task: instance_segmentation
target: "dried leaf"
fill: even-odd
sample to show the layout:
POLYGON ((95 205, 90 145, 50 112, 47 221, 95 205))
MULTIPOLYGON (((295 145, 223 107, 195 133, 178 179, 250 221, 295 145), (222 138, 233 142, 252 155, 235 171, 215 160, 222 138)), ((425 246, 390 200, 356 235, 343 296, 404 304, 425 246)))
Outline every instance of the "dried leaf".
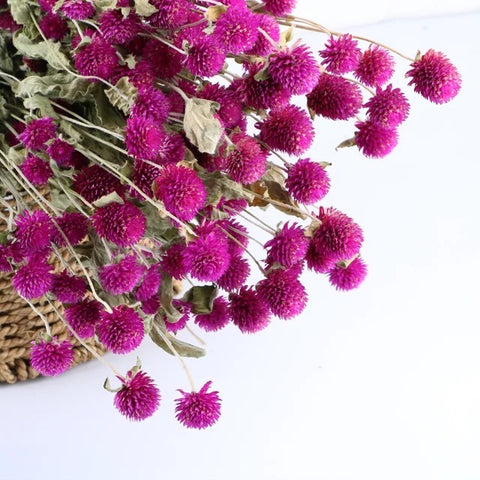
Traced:
POLYGON ((131 108, 137 97, 138 89, 129 81, 128 77, 121 77, 116 84, 115 87, 111 87, 105 90, 105 94, 113 106, 121 110, 125 115, 129 115, 131 108))
POLYGON ((203 348, 196 346, 180 340, 166 332, 164 325, 161 328, 158 324, 152 329, 149 334, 154 343, 171 355, 175 355, 162 337, 158 331, 160 327, 162 332, 168 339, 171 343, 173 347, 178 354, 183 357, 190 357, 199 358, 205 356, 206 352, 203 348))
POLYGON ((146 17, 150 16, 158 11, 159 10, 149 3, 149 0, 135 0, 135 11, 137 15, 146 17))
POLYGON ((187 291, 183 297, 183 300, 191 304, 193 313, 198 314, 207 314, 212 311, 213 303, 216 297, 217 297, 218 289, 215 285, 206 285, 202 286, 195 286, 191 288, 187 291))
POLYGON ((124 200, 119 196, 117 192, 114 191, 106 195, 105 195, 93 202, 93 205, 98 208, 101 207, 108 205, 112 203, 119 203, 123 204, 124 200))
POLYGON ((38 94, 32 96, 24 99, 24 104, 25 108, 31 111, 39 109, 43 116, 48 116, 54 118, 52 119, 57 119, 58 117, 57 113, 54 110, 48 98, 38 94))
POLYGON ((205 18, 212 22, 216 22, 221 15, 227 11, 227 6, 223 5, 217 5, 213 6, 209 6, 205 12, 205 18))
POLYGON ((13 63, 9 52, 8 51, 6 42, 2 35, 1 37, 0 35, 0 70, 1 70, 5 72, 12 72, 13 70, 13 63))
POLYGON ((242 185, 232 181, 229 177, 218 171, 210 173, 205 171, 197 173, 202 180, 207 190, 208 196, 208 203, 215 205, 219 201, 221 197, 225 197, 227 199, 240 198, 244 198, 248 201, 252 201, 255 197, 242 187, 242 185))
POLYGON ((341 148, 346 148, 356 146, 355 137, 354 137, 341 142, 335 149, 337 150, 341 148))
POLYGON ((280 35, 280 46, 284 46, 288 43, 293 39, 295 27, 291 26, 286 30, 282 31, 280 35))

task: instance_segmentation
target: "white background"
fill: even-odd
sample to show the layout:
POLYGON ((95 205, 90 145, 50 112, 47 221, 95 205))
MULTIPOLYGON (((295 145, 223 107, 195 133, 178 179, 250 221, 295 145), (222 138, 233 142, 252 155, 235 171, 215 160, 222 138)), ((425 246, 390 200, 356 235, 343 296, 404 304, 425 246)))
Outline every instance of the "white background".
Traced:
MULTIPOLYGON (((0 387, 0 480, 60 479, 71 480, 108 478, 124 479, 273 480, 478 480, 480 476, 480 321, 478 309, 480 258, 479 199, 480 157, 478 153, 479 69, 477 39, 480 11, 466 15, 398 21, 353 28, 353 33, 369 36, 413 55, 430 47, 446 52, 463 73, 463 90, 454 102, 437 107, 408 91, 413 104, 411 117, 400 130, 400 146, 386 159, 368 160, 354 150, 335 152, 334 146, 352 134, 353 125, 316 120, 317 136, 312 158, 333 162, 331 172, 333 187, 323 205, 334 205, 354 218, 364 229, 366 239, 363 254, 369 266, 369 277, 356 292, 337 293, 324 278, 306 274, 303 279, 310 293, 310 303, 302 317, 286 322, 277 320, 266 330, 254 336, 243 336, 232 327, 215 335, 204 335, 210 347, 206 359, 188 361, 198 384, 211 379, 223 398, 223 415, 216 427, 202 432, 185 430, 173 419, 175 388, 189 388, 179 364, 145 341, 140 351, 145 369, 157 380, 163 394, 162 405, 155 416, 141 424, 127 422, 112 407, 113 396, 100 387, 108 371, 97 361, 77 367, 61 377, 0 387)), ((342 16, 325 3, 308 14, 323 21, 322 10, 341 26, 342 16)), ((108 357, 122 372, 134 364, 134 356, 108 357)), ((428 2, 421 2, 418 13, 437 12, 428 2)), ((362 2, 362 10, 377 12, 376 3, 362 2)), ((408 65, 398 59, 399 82, 408 65)), ((321 42, 319 38, 308 36, 309 43, 321 42)))

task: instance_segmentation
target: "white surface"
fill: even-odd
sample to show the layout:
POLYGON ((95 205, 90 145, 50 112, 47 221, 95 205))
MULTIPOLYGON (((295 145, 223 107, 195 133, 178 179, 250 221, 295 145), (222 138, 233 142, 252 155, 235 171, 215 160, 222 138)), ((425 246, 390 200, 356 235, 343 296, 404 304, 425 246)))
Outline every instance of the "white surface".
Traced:
MULTIPOLYGON (((333 147, 352 133, 351 125, 317 121, 317 158, 333 162, 333 189, 323 204, 337 206, 363 226, 366 240, 363 252, 371 273, 361 289, 350 293, 336 293, 323 277, 304 276, 312 300, 302 317, 288 322, 276 320, 269 329, 254 336, 243 336, 233 328, 207 337, 210 352, 206 358, 189 362, 198 384, 211 378, 223 397, 223 416, 215 428, 202 432, 184 430, 173 418, 175 388, 188 388, 178 364, 145 341, 141 354, 145 369, 156 378, 163 394, 162 407, 151 420, 139 424, 126 422, 112 407, 113 396, 100 387, 108 372, 97 361, 81 366, 58 378, 0 387, 0 480, 161 479, 236 480, 478 480, 480 476, 480 321, 478 307, 480 256, 480 231, 478 222, 480 165, 478 152, 479 68, 476 35, 480 26, 480 13, 427 20, 399 21, 355 29, 355 33, 364 34, 412 53, 432 46, 447 53, 464 75, 463 90, 453 103, 437 107, 412 94, 412 116, 401 129, 401 142, 395 152, 384 160, 365 159, 354 150, 335 152, 333 147)), ((134 363, 134 357, 108 357, 123 371, 134 363)), ((408 66, 399 60, 400 70, 408 66)))

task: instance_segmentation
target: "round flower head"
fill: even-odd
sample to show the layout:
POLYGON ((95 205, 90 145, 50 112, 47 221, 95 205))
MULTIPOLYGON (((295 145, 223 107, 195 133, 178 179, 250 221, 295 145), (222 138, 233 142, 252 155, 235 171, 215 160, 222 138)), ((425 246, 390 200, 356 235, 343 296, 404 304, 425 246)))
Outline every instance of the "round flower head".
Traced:
POLYGON ((95 333, 95 327, 100 320, 101 316, 102 306, 98 301, 94 300, 85 299, 66 308, 64 313, 65 319, 81 339, 91 338, 95 333))
MULTIPOLYGON (((97 36, 97 31, 90 28, 86 28, 83 32, 83 37, 78 34, 74 35, 72 38, 71 43, 72 49, 76 49, 83 40, 85 37, 89 37, 91 39, 95 39, 97 36)), ((119 66, 115 67, 119 69, 119 66)))
POLYGON ((115 191, 122 196, 123 190, 120 180, 110 173, 98 165, 94 165, 83 169, 74 176, 73 181, 73 186, 76 192, 85 198, 88 202, 92 203, 104 196, 115 191))
POLYGON ((183 396, 175 400, 176 404, 176 418, 181 424, 188 428, 203 429, 211 426, 217 421, 220 416, 221 411, 220 404, 221 400, 218 395, 217 391, 208 392, 212 381, 208 381, 198 392, 193 392, 189 393, 179 389, 179 391, 183 396))
POLYGON ((167 165, 161 172, 155 182, 155 190, 157 198, 161 200, 164 204, 166 209, 182 221, 188 221, 193 219, 200 209, 204 206, 207 196, 205 188, 201 180, 193 170, 183 166, 167 165))
POLYGON ((252 287, 243 286, 237 293, 230 293, 229 296, 230 305, 229 309, 232 322, 240 329, 242 333, 255 333, 267 327, 270 321, 271 313, 267 304, 252 287))
POLYGON ((160 307, 160 297, 159 295, 155 295, 141 302, 141 308, 143 312, 147 315, 155 315, 158 311, 160 307))
POLYGON ((55 275, 53 281, 52 292, 61 303, 76 303, 82 300, 86 292, 86 283, 84 279, 80 277, 69 275, 65 270, 58 274, 55 275))
POLYGON ((220 72, 224 65, 226 58, 225 52, 215 36, 207 35, 200 31, 194 29, 190 35, 182 36, 184 44, 184 48, 187 53, 184 62, 185 67, 194 75, 206 78, 214 76, 220 72))
POLYGON ((257 291, 259 295, 266 303, 273 314, 283 319, 289 319, 299 315, 305 308, 307 301, 307 294, 305 288, 291 271, 280 269, 275 269, 268 274, 267 278, 261 281, 257 285, 257 291))
POLYGON ((357 114, 362 106, 363 101, 361 92, 358 86, 339 76, 324 73, 320 76, 318 84, 315 87, 307 96, 307 107, 316 114, 334 120, 345 120, 350 118, 357 114))
POLYGON ((125 18, 120 10, 107 10, 103 12, 99 18, 99 24, 102 35, 108 42, 116 44, 125 44, 134 39, 141 28, 141 23, 138 16, 131 11, 125 18))
POLYGON ((320 71, 316 61, 311 51, 307 46, 300 44, 291 49, 280 50, 270 56, 268 70, 274 81, 291 91, 295 95, 300 95, 309 93, 316 86, 320 73, 320 71))
POLYGON ((147 85, 139 88, 137 98, 132 106, 131 113, 132 117, 140 117, 149 118, 158 123, 164 123, 167 119, 170 108, 169 102, 165 94, 157 88, 151 85, 147 85))
POLYGON ((159 149, 166 134, 161 125, 151 118, 132 116, 127 119, 127 123, 125 133, 125 143, 128 153, 136 159, 154 160, 158 154, 159 149))
POLYGON ((164 138, 159 148, 158 156, 154 161, 160 165, 175 164, 183 160, 185 157, 186 150, 185 143, 182 137, 179 133, 169 132, 164 138))
POLYGON ((410 105, 408 101, 403 93, 397 88, 394 89, 390 83, 384 90, 377 88, 376 94, 369 99, 364 105, 367 109, 368 119, 373 122, 390 128, 394 128, 404 121, 408 117, 410 105))
POLYGON ((329 282, 339 290, 343 290, 345 291, 357 288, 364 280, 367 274, 367 267, 360 257, 358 257, 346 265, 341 262, 328 271, 329 282))
POLYGON ((56 161, 59 166, 66 167, 71 167, 71 159, 74 151, 74 147, 68 143, 58 138, 49 145, 46 151, 51 158, 56 161))
MULTIPOLYGON (((259 24, 259 29, 263 30, 275 43, 279 43, 280 39, 280 27, 276 20, 270 15, 258 14, 259 24)), ((248 55, 263 57, 267 57, 275 48, 267 37, 260 33, 258 36, 256 41, 252 48, 245 53, 248 55)))
POLYGON ((105 206, 97 208, 91 219, 94 227, 99 236, 122 247, 130 246, 136 243, 143 237, 146 227, 146 218, 139 208, 132 203, 128 202, 123 204, 117 203, 111 203, 105 206))
POLYGON ((262 3, 264 3, 264 9, 269 13, 277 17, 281 17, 290 14, 294 9, 298 0, 266 0, 262 3))
POLYGON ((167 331, 172 333, 176 333, 184 328, 190 318, 191 308, 190 304, 181 300, 175 299, 172 302, 173 307, 181 313, 181 317, 174 322, 168 320, 165 316, 164 319, 165 327, 167 331))
POLYGON ((143 61, 149 64, 154 75, 164 79, 168 79, 173 77, 181 71, 183 67, 184 56, 169 46, 155 39, 150 39, 145 45, 142 51, 143 61))
POLYGON ((133 85, 139 89, 143 87, 152 87, 155 80, 155 77, 151 63, 142 59, 137 63, 136 63, 134 68, 126 71, 129 80, 133 85))
POLYGON ((55 220, 58 226, 66 237, 66 240, 60 231, 56 227, 53 234, 53 239, 56 244, 60 246, 67 246, 67 240, 70 245, 77 245, 84 239, 88 231, 88 219, 82 214, 78 212, 64 212, 61 216, 56 218, 55 220))
POLYGON ((44 185, 47 183, 48 179, 52 177, 53 172, 48 162, 45 161, 39 157, 34 155, 28 154, 25 160, 20 166, 22 172, 29 182, 30 182, 34 185, 44 185))
POLYGON ((227 300, 223 297, 218 297, 213 301, 212 311, 207 314, 200 314, 196 315, 194 320, 197 325, 206 331, 217 331, 225 327, 230 321, 230 317, 227 300))
POLYGON ((100 341, 112 352, 118 354, 125 354, 130 352, 139 346, 143 339, 144 335, 144 329, 143 322, 139 315, 131 308, 125 305, 121 305, 113 308, 111 314, 103 310, 99 321, 96 325, 96 332, 100 341))
POLYGON ((20 139, 27 149, 34 150, 39 150, 45 148, 45 143, 54 137, 56 133, 57 127, 54 123, 52 118, 48 117, 43 117, 29 122, 23 131, 19 136, 20 139))
POLYGON ((270 240, 266 242, 264 246, 267 251, 267 255, 266 262, 269 267, 276 263, 288 268, 303 260, 307 252, 309 241, 305 235, 303 229, 297 224, 289 225, 288 221, 277 234, 270 240))
POLYGON ((12 268, 8 259, 8 250, 5 246, 0 244, 0 272, 8 272, 12 271, 12 268))
POLYGON ((103 266, 99 268, 98 273, 101 284, 103 288, 106 292, 114 295, 118 295, 128 293, 132 291, 142 277, 144 270, 142 266, 138 264, 135 255, 128 255, 116 263, 103 266))
POLYGON ((358 147, 363 154, 368 157, 379 158, 386 156, 388 154, 394 149, 398 142, 398 135, 395 128, 387 127, 369 120, 356 123, 355 142, 358 147))
POLYGON ((9 11, 2 11, 4 12, 0 12, 0 30, 4 30, 13 33, 23 27, 17 23, 16 22, 9 11))
POLYGON ((245 285, 250 273, 250 267, 247 260, 239 255, 231 257, 230 263, 228 268, 225 272, 216 282, 220 288, 226 291, 231 292, 240 288, 245 285))
POLYGON ((50 245, 54 231, 54 226, 48 214, 39 209, 31 213, 25 210, 23 214, 16 215, 15 223, 16 225, 15 236, 26 255, 30 256, 44 249, 50 245))
POLYGON ((262 122, 258 122, 256 126, 260 129, 260 139, 273 149, 285 152, 292 155, 298 155, 308 150, 313 142, 314 134, 312 123, 306 112, 296 105, 289 105, 286 107, 272 111, 268 117, 262 122))
POLYGON ((395 63, 391 54, 386 50, 381 48, 377 45, 373 46, 370 45, 368 49, 363 52, 361 59, 355 70, 354 75, 357 79, 365 85, 370 87, 381 86, 385 84, 393 75, 395 63))
POLYGON ((181 279, 185 277, 188 273, 188 269, 184 258, 186 246, 182 241, 181 243, 176 243, 171 246, 166 250, 165 254, 162 258, 161 263, 162 270, 169 274, 172 278, 181 279))
POLYGON ((42 375, 47 376, 56 376, 68 370, 73 364, 74 358, 73 345, 67 340, 59 341, 56 336, 47 340, 43 338, 31 342, 30 355, 30 363, 33 368, 42 375))
POLYGON ((12 284, 15 290, 19 295, 28 300, 40 297, 50 291, 53 285, 53 274, 50 273, 52 267, 43 261, 35 260, 30 260, 27 264, 19 268, 12 279, 12 284))
MULTIPOLYGON (((118 63, 118 58, 115 48, 110 44, 100 37, 95 37, 92 41, 73 54, 75 67, 80 74, 88 77, 96 77, 103 79, 107 79, 113 74, 118 63)), ((93 78, 90 80, 95 81, 95 79, 93 78)))
MULTIPOLYGON (((146 195, 151 198, 153 197, 153 193, 152 186, 154 181, 160 173, 162 169, 142 160, 134 160, 134 167, 131 178, 136 187, 137 187, 146 195)), ((143 200, 144 197, 135 189, 131 186, 129 194, 133 197, 143 200)))
POLYGON ((185 0, 151 0, 151 3, 158 11, 149 17, 148 20, 150 24, 163 30, 175 30, 184 25, 188 22, 189 10, 191 6, 189 2, 185 0))
POLYGON ((42 10, 46 12, 52 12, 52 10, 56 3, 56 0, 38 0, 38 2, 42 10))
POLYGON ((334 74, 341 75, 348 73, 356 69, 361 57, 361 51, 356 40, 355 41, 349 33, 344 35, 341 35, 336 38, 331 36, 329 40, 325 45, 325 49, 319 52, 320 56, 323 58, 322 65, 324 65, 327 71, 334 74))
POLYGON ((69 29, 67 22, 63 18, 56 14, 52 13, 47 13, 39 22, 39 26, 46 38, 58 41, 61 41, 66 34, 68 33, 69 29))
POLYGON ((154 264, 148 268, 142 280, 140 285, 137 289, 135 293, 135 299, 138 301, 145 301, 157 294, 161 284, 161 276, 158 264, 154 264))
POLYGON ((406 77, 412 77, 408 85, 414 85, 414 91, 420 94, 425 98, 434 103, 441 104, 448 102, 456 96, 460 90, 462 81, 459 73, 457 69, 443 53, 430 49, 417 60, 411 64, 412 69, 407 72, 406 77))
POLYGON ((128 372, 125 378, 121 379, 123 383, 122 389, 115 394, 114 400, 114 404, 121 414, 131 420, 138 421, 143 420, 153 415, 159 406, 161 397, 158 389, 151 378, 144 371, 141 370, 128 372))
POLYGON ((312 204, 324 198, 330 188, 330 180, 326 171, 321 165, 307 158, 298 160, 296 163, 289 167, 288 174, 285 184, 288 191, 296 201, 307 205, 312 204))
POLYGON ((95 8, 91 2, 84 0, 66 0, 60 8, 61 13, 63 13, 67 18, 75 20, 82 20, 87 19, 91 17, 95 14, 95 8))

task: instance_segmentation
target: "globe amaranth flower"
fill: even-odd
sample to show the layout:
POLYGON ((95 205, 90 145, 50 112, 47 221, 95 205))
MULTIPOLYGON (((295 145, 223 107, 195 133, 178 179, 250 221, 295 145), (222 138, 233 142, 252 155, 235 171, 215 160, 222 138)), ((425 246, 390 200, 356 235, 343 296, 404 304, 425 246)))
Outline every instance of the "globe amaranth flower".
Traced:
POLYGON ((194 321, 198 326, 206 331, 217 331, 225 327, 230 321, 230 317, 228 305, 228 301, 223 297, 218 297, 214 300, 211 312, 207 314, 197 314, 194 319, 194 321))
POLYGON ((30 364, 39 374, 46 376, 56 376, 66 371, 72 366, 74 359, 73 345, 67 340, 61 341, 55 336, 48 339, 42 338, 31 342, 30 355, 30 364))
POLYGON ((99 24, 102 35, 108 42, 116 44, 125 44, 134 39, 141 29, 141 22, 139 18, 135 13, 131 12, 126 16, 124 16, 120 9, 105 10, 99 17, 99 24))
POLYGON ((52 10, 56 3, 56 0, 38 0, 38 2, 42 10, 46 12, 52 12, 52 10))
POLYGON ((198 392, 185 392, 182 390, 177 390, 183 395, 179 398, 175 399, 176 404, 176 419, 187 428, 203 429, 211 426, 216 423, 221 413, 221 400, 218 395, 218 391, 208 391, 212 382, 208 381, 198 392))
POLYGON ((9 11, 2 11, 4 12, 0 12, 0 30, 4 30, 13 33, 23 27, 17 23, 14 19, 9 11))
POLYGON ((157 158, 153 161, 161 165, 175 164, 183 160, 185 157, 186 150, 185 143, 182 137, 179 133, 172 132, 168 132, 163 139, 159 147, 158 154, 157 158))
POLYGON ((276 263, 288 268, 303 260, 307 252, 309 244, 309 240, 305 235, 303 229, 300 225, 296 224, 289 225, 288 221, 277 234, 270 240, 265 243, 264 247, 267 251, 267 256, 266 261, 267 265, 271 266, 276 263))
POLYGON ((75 20, 83 20, 87 19, 91 17, 95 14, 95 8, 93 4, 88 1, 84 0, 66 0, 60 8, 60 12, 68 18, 75 20))
POLYGON ((362 106, 363 99, 359 86, 339 76, 323 73, 320 77, 318 83, 315 87, 307 96, 307 107, 316 114, 334 120, 346 120, 352 117, 358 113, 362 106))
POLYGON ((289 167, 288 174, 285 184, 288 191, 296 201, 307 205, 312 204, 324 198, 330 188, 330 180, 325 168, 317 163, 312 161, 308 158, 300 159, 294 164, 289 167))
POLYGON ((408 101, 403 93, 397 88, 394 89, 390 83, 385 89, 377 88, 376 94, 367 101, 364 106, 367 107, 368 120, 386 127, 393 128, 397 127, 400 124, 408 117, 410 106, 408 101))
POLYGON ((262 3, 264 3, 264 7, 265 11, 277 17, 279 16, 281 17, 290 14, 294 9, 297 3, 297 0, 266 0, 262 3))
POLYGON ((65 270, 58 274, 54 275, 53 283, 51 291, 61 303, 76 303, 82 300, 85 295, 87 289, 85 280, 81 277, 70 275, 65 270))
POLYGON ((92 165, 92 166, 84 168, 73 176, 73 186, 75 191, 91 203, 115 191, 122 196, 124 189, 119 179, 98 165, 92 165))
POLYGON ((357 288, 364 280, 367 274, 367 269, 366 265, 360 257, 356 257, 353 261, 345 263, 341 261, 328 271, 328 277, 331 284, 336 287, 337 290, 343 290, 345 291, 357 288))
POLYGON ((257 291, 251 287, 244 286, 237 292, 233 292, 229 294, 229 299, 230 303, 229 310, 232 321, 240 330, 243 333, 255 333, 267 327, 270 321, 271 313, 269 308, 265 300, 259 296, 257 291))
POLYGON ((173 77, 181 71, 183 67, 184 56, 169 46, 155 39, 150 39, 145 45, 142 51, 143 58, 143 62, 148 63, 154 75, 163 79, 168 79, 173 77))
POLYGON ((88 219, 82 214, 78 212, 64 212, 61 216, 56 218, 55 221, 59 228, 54 228, 53 241, 59 246, 67 246, 67 240, 69 245, 77 245, 84 239, 88 231, 88 219))
POLYGON ((53 172, 48 162, 45 161, 39 157, 34 155, 28 154, 24 161, 20 166, 21 171, 28 181, 34 185, 45 185, 52 176, 53 172))
POLYGON ((67 22, 63 18, 56 14, 52 13, 48 13, 40 19, 39 24, 40 30, 42 31, 46 38, 58 41, 61 41, 66 34, 68 33, 69 29, 67 22))
POLYGON ((280 28, 275 18, 270 15, 264 14, 258 14, 259 24, 259 29, 263 30, 270 38, 269 39, 261 33, 259 34, 255 43, 252 48, 245 52, 248 55, 262 57, 266 57, 275 49, 270 40, 271 38, 275 43, 279 43, 280 39, 280 28))
MULTIPOLYGON (((131 179, 135 186, 148 197, 153 198, 153 193, 152 186, 155 179, 157 178, 161 171, 160 167, 153 165, 142 160, 134 160, 134 166, 131 179)), ((143 200, 144 198, 140 192, 138 192, 136 188, 131 187, 129 192, 130 196, 143 200)))
POLYGON ((170 109, 170 105, 167 97, 162 91, 152 85, 146 85, 138 88, 138 94, 132 106, 131 111, 132 117, 142 117, 149 118, 158 123, 164 123, 167 119, 170 109))
POLYGON ((259 297, 264 300, 273 314, 283 319, 289 319, 299 315, 305 308, 307 301, 307 294, 305 288, 294 274, 288 270, 279 269, 269 271, 267 278, 259 282, 256 287, 259 297))
POLYGON ((73 146, 63 140, 56 138, 48 147, 46 151, 49 156, 61 167, 71 167, 71 161, 74 150, 73 146))
POLYGON ((20 133, 19 138, 28 150, 40 150, 44 148, 46 142, 54 137, 56 133, 57 127, 52 118, 48 117, 45 117, 33 120, 27 124, 24 130, 20 133))
POLYGON ((331 36, 325 45, 325 49, 319 52, 320 56, 323 58, 322 65, 324 65, 327 71, 333 74, 340 75, 351 72, 356 69, 361 57, 361 51, 356 40, 354 40, 350 34, 343 34, 345 35, 340 35, 336 38, 331 36))
POLYGON ((96 209, 91 219, 94 227, 99 236, 122 247, 130 246, 136 243, 143 237, 146 227, 146 220, 145 216, 140 209, 130 202, 126 202, 122 204, 114 202, 96 209))
POLYGON ((182 315, 174 321, 170 320, 165 316, 163 317, 165 325, 167 332, 176 333, 184 328, 190 318, 191 308, 190 304, 178 299, 174 299, 172 302, 172 306, 182 315))
POLYGON ((143 322, 139 315, 131 308, 126 305, 121 305, 112 308, 112 312, 101 311, 100 319, 96 326, 96 332, 100 341, 112 352, 118 354, 125 354, 130 352, 139 346, 143 339, 144 335, 144 327, 143 322))
POLYGON ((290 105, 272 111, 266 119, 256 124, 260 131, 259 138, 273 149, 285 152, 292 155, 299 155, 309 149, 313 141, 314 135, 314 131, 311 120, 306 112, 296 105, 290 105))
POLYGON ((216 282, 220 288, 226 291, 231 292, 240 288, 245 285, 250 273, 250 267, 247 260, 239 255, 231 256, 229 267, 220 278, 218 278, 216 282))
POLYGON ((398 142, 398 134, 395 128, 387 127, 369 120, 356 123, 355 142, 357 146, 364 155, 368 157, 379 158, 383 157, 390 153, 396 146, 398 142))
POLYGON ((151 378, 142 370, 136 371, 129 371, 125 378, 120 378, 123 384, 121 390, 116 393, 114 399, 114 404, 121 414, 131 420, 138 421, 143 420, 153 415, 159 406, 161 397, 158 389, 151 378))
POLYGON ((143 312, 147 315, 154 315, 159 311, 160 305, 160 296, 157 294, 141 302, 141 308, 143 312))
POLYGON ((381 48, 377 45, 373 46, 371 44, 368 49, 363 52, 361 59, 354 72, 354 76, 365 85, 371 87, 382 86, 392 77, 394 70, 395 63, 391 54, 386 50, 381 48))
MULTIPOLYGON (((153 67, 151 63, 147 61, 142 59, 136 63, 133 69, 126 70, 125 74, 126 73, 130 82, 139 89, 143 87, 152 87, 155 80, 155 75, 153 71, 153 67)), ((120 76, 124 76, 123 74, 120 76)))
POLYGON ((115 295, 125 294, 131 292, 140 280, 144 272, 144 268, 138 263, 136 257, 133 255, 127 255, 116 263, 105 265, 99 268, 98 273, 101 284, 104 290, 108 293, 115 295))
POLYGON ((8 248, 5 246, 0 244, 0 272, 8 272, 12 271, 12 267, 8 259, 9 255, 8 248))
POLYGON ((127 119, 127 123, 125 133, 125 143, 128 153, 136 159, 153 160, 157 157, 160 147, 166 135, 166 133, 160 124, 153 119, 148 117, 132 116, 127 119))
POLYGON ((185 277, 188 273, 188 266, 187 266, 184 258, 186 246, 184 242, 180 242, 172 245, 167 249, 164 255, 161 260, 161 264, 162 270, 169 274, 172 278, 181 279, 185 277))
POLYGON ((274 81, 291 91, 295 95, 302 95, 311 92, 317 83, 320 74, 320 70, 314 57, 312 51, 305 45, 301 44, 291 48, 287 48, 272 54, 269 59, 269 64, 268 71, 274 81))
POLYGON ((406 76, 411 78, 409 85, 414 85, 414 91, 420 94, 425 98, 434 103, 441 104, 448 102, 457 95, 461 87, 462 79, 457 69, 443 53, 430 49, 410 65, 412 68, 407 72, 406 76))
POLYGON ((43 261, 32 259, 25 265, 19 268, 12 279, 12 284, 15 290, 19 295, 28 300, 40 297, 50 291, 53 285, 53 274, 51 273, 52 267, 43 261))
POLYGON ((95 327, 101 318, 101 313, 103 309, 102 305, 97 300, 83 299, 80 302, 73 304, 66 308, 64 313, 65 319, 81 339, 91 338, 95 333, 95 327))
POLYGON ((148 18, 150 24, 163 30, 175 30, 184 25, 188 22, 189 13, 191 6, 190 2, 183 0, 151 0, 151 4, 158 10, 148 18))
POLYGON ((202 181, 192 169, 183 166, 167 165, 162 170, 160 174, 155 181, 155 191, 156 197, 164 203, 166 209, 182 221, 188 221, 193 219, 200 209, 204 206, 207 196, 205 188, 202 181))
POLYGON ((30 256, 44 249, 50 245, 54 231, 54 226, 51 219, 48 214, 39 209, 31 212, 25 211, 16 217, 15 221, 16 229, 14 234, 22 249, 25 255, 30 256))
POLYGON ((135 299, 138 301, 145 301, 157 294, 161 284, 161 276, 158 264, 154 264, 148 268, 143 277, 139 286, 135 292, 135 299))
MULTIPOLYGON (((118 62, 117 52, 112 45, 100 37, 94 37, 92 41, 82 47, 73 54, 75 67, 81 75, 89 77, 96 77, 103 79, 107 79, 113 74, 118 62)), ((92 78, 92 82, 97 80, 92 78)))

